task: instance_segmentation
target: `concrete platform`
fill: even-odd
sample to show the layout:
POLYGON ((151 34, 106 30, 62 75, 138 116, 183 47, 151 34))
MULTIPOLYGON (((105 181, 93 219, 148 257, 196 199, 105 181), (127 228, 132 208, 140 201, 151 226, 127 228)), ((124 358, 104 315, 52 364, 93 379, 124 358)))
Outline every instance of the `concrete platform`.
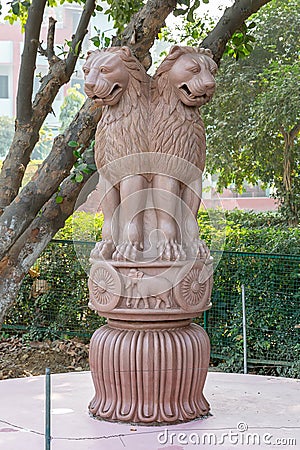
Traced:
MULTIPOLYGON (((212 415, 208 418, 174 426, 150 427, 108 423, 89 418, 86 406, 93 395, 93 386, 89 372, 54 375, 52 377, 52 450, 157 450, 214 449, 241 449, 245 448, 258 449, 295 449, 300 448, 300 407, 299 380, 248 375, 217 373, 209 373, 205 391, 206 397, 210 403, 212 415)), ((44 389, 45 377, 37 377, 0 381, 0 448, 4 450, 39 450, 44 448, 44 389)))

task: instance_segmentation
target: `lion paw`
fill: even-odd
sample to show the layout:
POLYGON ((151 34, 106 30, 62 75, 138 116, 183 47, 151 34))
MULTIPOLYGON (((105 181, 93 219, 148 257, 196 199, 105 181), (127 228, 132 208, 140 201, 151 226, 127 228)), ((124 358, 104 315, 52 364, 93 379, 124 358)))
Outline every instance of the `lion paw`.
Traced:
POLYGON ((206 259, 210 259, 210 251, 205 241, 199 239, 195 239, 191 244, 191 256, 194 258, 198 258, 208 260, 206 259))
POLYGON ((185 260, 186 258, 186 254, 182 248, 182 246, 177 243, 176 240, 172 239, 166 239, 168 240, 160 241, 157 245, 159 257, 160 260, 174 261, 181 260, 185 260))
POLYGON ((140 253, 142 248, 142 244, 138 242, 123 242, 117 246, 115 251, 112 256, 112 259, 118 261, 125 261, 127 260, 132 261, 136 261, 138 258, 139 253, 140 253))
POLYGON ((111 259, 112 255, 116 248, 113 242, 114 241, 107 239, 109 240, 104 240, 96 243, 95 248, 91 251, 90 258, 93 259, 111 259))

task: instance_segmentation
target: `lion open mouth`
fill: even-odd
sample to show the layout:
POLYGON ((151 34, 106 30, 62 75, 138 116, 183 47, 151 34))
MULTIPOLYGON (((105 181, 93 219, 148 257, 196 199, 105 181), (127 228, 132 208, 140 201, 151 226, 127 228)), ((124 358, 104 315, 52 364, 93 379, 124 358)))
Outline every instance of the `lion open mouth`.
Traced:
POLYGON ((185 92, 186 95, 191 99, 197 99, 201 98, 205 100, 208 99, 208 95, 205 93, 201 95, 196 95, 192 94, 192 93, 188 87, 187 84, 184 84, 180 86, 179 89, 185 92))
POLYGON ((113 96, 122 89, 120 85, 117 83, 116 83, 111 90, 108 96, 113 96))
POLYGON ((95 94, 95 95, 91 98, 96 101, 97 100, 109 99, 113 98, 119 93, 122 88, 117 82, 112 88, 107 95, 99 97, 99 96, 95 94))

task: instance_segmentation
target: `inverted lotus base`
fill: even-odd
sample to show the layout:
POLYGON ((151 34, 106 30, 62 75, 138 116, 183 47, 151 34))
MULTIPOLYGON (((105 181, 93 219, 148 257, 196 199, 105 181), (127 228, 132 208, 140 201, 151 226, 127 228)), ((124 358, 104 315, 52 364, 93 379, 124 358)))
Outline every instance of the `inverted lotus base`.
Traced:
POLYGON ((92 337, 90 348, 90 364, 95 390, 95 395, 89 406, 89 410, 94 417, 111 421, 118 421, 145 424, 160 424, 187 421, 206 415, 209 411, 209 405, 203 395, 203 388, 207 373, 209 363, 210 347, 209 339, 206 333, 201 327, 186 320, 152 323, 141 322, 128 322, 110 319, 108 324, 97 330, 92 337))

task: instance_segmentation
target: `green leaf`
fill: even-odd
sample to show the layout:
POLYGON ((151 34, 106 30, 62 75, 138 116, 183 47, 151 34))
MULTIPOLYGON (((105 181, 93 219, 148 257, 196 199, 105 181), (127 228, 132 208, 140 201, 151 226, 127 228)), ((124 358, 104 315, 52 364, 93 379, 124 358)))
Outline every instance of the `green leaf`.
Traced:
POLYGON ((79 150, 73 150, 73 154, 76 158, 80 158, 81 156, 81 152, 80 154, 79 150))
POLYGON ((99 36, 95 36, 91 38, 90 41, 92 41, 94 45, 98 48, 99 48, 101 43, 100 44, 100 40, 99 36))
POLYGON ((95 164, 89 164, 88 167, 90 170, 95 171, 97 170, 97 168, 95 164))
POLYGON ((190 9, 187 15, 187 21, 193 23, 195 22, 194 15, 193 16, 193 11, 194 10, 190 9))
POLYGON ((111 39, 109 37, 105 37, 104 40, 105 48, 109 47, 111 43, 111 39))
POLYGON ((12 2, 11 6, 12 10, 13 13, 18 16, 20 13, 20 3, 18 2, 12 2))
POLYGON ((253 51, 253 46, 247 43, 246 42, 245 46, 248 51, 251 52, 253 51))
POLYGON ((239 46, 244 40, 244 36, 239 34, 238 35, 234 35, 232 39, 232 43, 236 46, 239 46))
POLYGON ((75 141, 69 141, 68 144, 69 147, 77 147, 80 145, 75 141))
POLYGON ((247 27, 248 29, 252 29, 256 27, 256 23, 255 22, 251 22, 247 27))
POLYGON ((173 11, 173 15, 176 17, 182 15, 184 15, 185 14, 187 10, 185 10, 183 9, 179 8, 173 11))
POLYGON ((209 0, 203 0, 201 1, 205 4, 208 4, 209 2, 209 0))
POLYGON ((196 29, 193 30, 191 36, 192 34, 193 39, 197 39, 199 36, 198 30, 196 29))
POLYGON ((63 197, 58 195, 59 196, 56 196, 55 200, 57 204, 59 204, 63 202, 63 197))
POLYGON ((77 168, 79 172, 83 171, 88 167, 87 163, 82 162, 75 167, 77 168))
POLYGON ((74 53, 77 57, 79 54, 80 50, 80 46, 82 41, 80 40, 76 45, 74 51, 74 53))
POLYGON ((82 174, 81 173, 77 173, 75 176, 75 180, 77 183, 81 183, 82 182, 84 178, 82 174))

